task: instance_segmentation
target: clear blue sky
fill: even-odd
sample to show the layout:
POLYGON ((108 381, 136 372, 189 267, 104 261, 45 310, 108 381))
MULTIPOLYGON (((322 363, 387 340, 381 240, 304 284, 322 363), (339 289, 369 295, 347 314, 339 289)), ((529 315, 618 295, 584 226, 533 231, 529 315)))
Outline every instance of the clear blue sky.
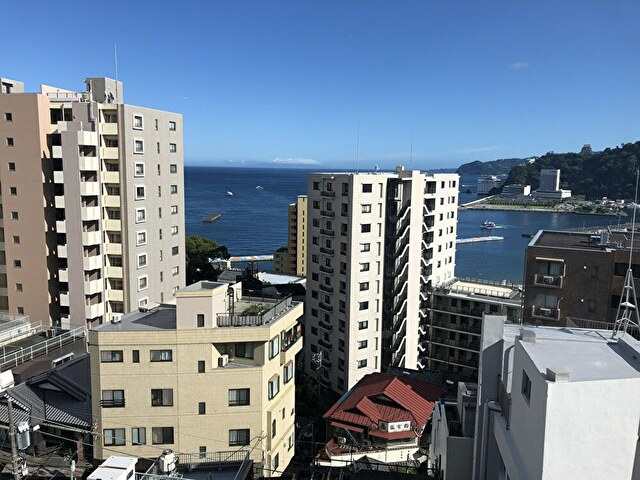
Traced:
POLYGON ((360 123, 360 167, 407 165, 413 136, 413 168, 454 167, 469 161, 578 150, 586 142, 598 149, 640 139, 640 0, 497 0, 493 1, 417 0, 376 0, 143 1, 101 2, 13 2, 4 6, 0 24, 0 75, 24 81, 29 91, 36 91, 41 83, 82 91, 85 76, 115 76, 113 45, 117 43, 119 71, 128 103, 180 112, 184 114, 186 163, 193 165, 283 165, 299 163, 348 168, 355 166, 357 130, 360 123))

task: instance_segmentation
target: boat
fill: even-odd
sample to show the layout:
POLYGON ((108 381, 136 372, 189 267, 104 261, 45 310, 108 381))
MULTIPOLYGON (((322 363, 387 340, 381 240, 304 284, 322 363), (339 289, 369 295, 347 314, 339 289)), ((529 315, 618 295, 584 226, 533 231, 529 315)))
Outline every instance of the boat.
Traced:
POLYGON ((493 222, 488 220, 486 221, 480 225, 480 228, 485 229, 494 229, 496 228, 496 224, 493 222))
POLYGON ((216 220, 221 217, 222 213, 220 212, 214 212, 214 213, 204 216, 202 220, 204 222, 212 222, 216 220))
POLYGON ((260 186, 262 185, 257 185, 256 188, 256 190, 264 190, 264 187, 260 186))
POLYGON ((229 191, 227 191, 226 194, 228 196, 232 196, 234 195, 233 192, 229 191))

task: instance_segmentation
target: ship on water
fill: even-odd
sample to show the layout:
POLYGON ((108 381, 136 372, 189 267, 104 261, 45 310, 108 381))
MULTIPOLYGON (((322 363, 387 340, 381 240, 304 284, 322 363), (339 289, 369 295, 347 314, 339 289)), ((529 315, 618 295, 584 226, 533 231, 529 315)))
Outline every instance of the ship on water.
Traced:
POLYGON ((222 213, 220 212, 214 212, 214 213, 204 216, 202 220, 204 222, 213 222, 221 217, 222 213))

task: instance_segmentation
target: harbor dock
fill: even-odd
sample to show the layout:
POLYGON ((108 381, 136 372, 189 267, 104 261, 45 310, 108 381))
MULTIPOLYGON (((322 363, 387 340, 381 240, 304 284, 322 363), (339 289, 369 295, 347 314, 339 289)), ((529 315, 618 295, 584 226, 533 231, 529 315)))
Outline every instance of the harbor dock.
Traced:
POLYGON ((463 244, 476 243, 493 241, 497 241, 504 240, 504 236, 479 236, 481 237, 461 238, 456 239, 456 244, 463 244))

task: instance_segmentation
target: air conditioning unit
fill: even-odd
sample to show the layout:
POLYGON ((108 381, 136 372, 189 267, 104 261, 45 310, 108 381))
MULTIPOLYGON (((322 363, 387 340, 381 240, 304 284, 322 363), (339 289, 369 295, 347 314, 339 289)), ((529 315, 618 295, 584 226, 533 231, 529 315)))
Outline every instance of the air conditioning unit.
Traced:
POLYGON ((160 470, 164 473, 172 472, 175 468, 176 461, 176 457, 174 452, 170 450, 164 450, 159 460, 160 470))
POLYGON ((226 355, 221 355, 218 359, 218 365, 219 367, 223 367, 227 365, 229 361, 229 355, 228 355, 224 354, 226 355))
POLYGON ((346 444, 346 438, 344 437, 337 437, 337 443, 342 445, 346 444))
POLYGON ((122 318, 122 314, 112 314, 111 323, 116 324, 116 323, 120 323, 122 318))
POLYGON ((370 447, 371 445, 371 441, 367 439, 363 439, 362 441, 362 445, 365 447, 370 447))
POLYGON ((547 275, 543 276, 543 283, 547 285, 551 285, 554 284, 555 277, 551 276, 545 276, 547 275))

